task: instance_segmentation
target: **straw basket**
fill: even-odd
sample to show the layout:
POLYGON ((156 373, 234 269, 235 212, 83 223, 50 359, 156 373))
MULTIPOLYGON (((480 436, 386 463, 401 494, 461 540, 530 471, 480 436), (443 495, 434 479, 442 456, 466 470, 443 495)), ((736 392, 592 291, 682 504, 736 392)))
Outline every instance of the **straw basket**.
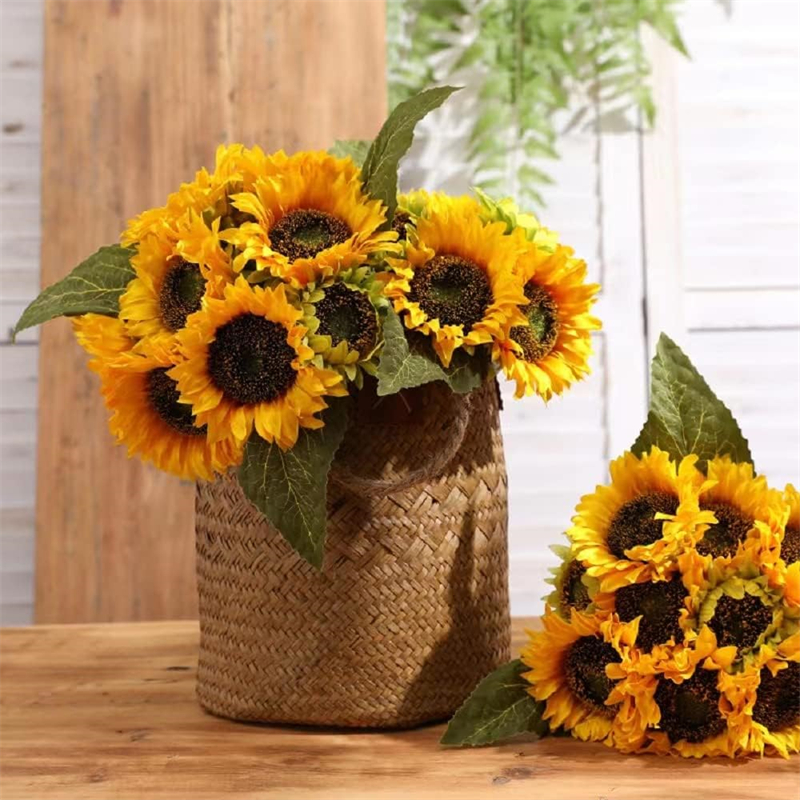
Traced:
POLYGON ((197 560, 201 634, 197 690, 201 704, 212 713, 241 720, 360 727, 405 727, 449 717, 487 673, 509 659, 510 631, 507 582, 507 485, 494 380, 464 399, 438 383, 383 399, 362 390, 351 429, 337 455, 328 490, 328 528, 324 569, 319 572, 302 560, 247 500, 233 477, 198 485, 196 502, 197 560))

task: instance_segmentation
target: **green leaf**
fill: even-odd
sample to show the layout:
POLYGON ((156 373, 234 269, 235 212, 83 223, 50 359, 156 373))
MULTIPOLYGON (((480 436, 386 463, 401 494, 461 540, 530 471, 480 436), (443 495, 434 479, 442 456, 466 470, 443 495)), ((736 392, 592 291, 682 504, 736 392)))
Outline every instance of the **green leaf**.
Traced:
POLYGON ((637 456, 647 452, 655 445, 678 459, 693 453, 699 456, 698 467, 705 470, 707 461, 717 456, 727 455, 736 462, 753 462, 749 446, 730 410, 719 400, 682 350, 663 332, 657 345, 657 352, 652 363, 650 408, 647 420, 632 449, 637 456))
POLYGON ((383 324, 384 342, 377 371, 378 384, 376 393, 380 396, 392 395, 406 388, 411 388, 435 381, 446 379, 446 374, 437 357, 432 358, 423 349, 424 337, 417 335, 410 345, 402 322, 394 310, 390 308, 383 324))
POLYGON ((443 367, 427 336, 406 330, 398 315, 390 308, 384 321, 384 343, 377 372, 378 383, 377 392, 379 396, 393 395, 402 390, 440 380, 446 382, 454 393, 466 394, 481 386, 489 374, 491 367, 489 352, 484 348, 477 348, 473 356, 463 350, 456 351, 448 368, 443 367))
POLYGON ((323 562, 327 515, 326 503, 327 479, 331 463, 347 429, 348 421, 348 404, 346 399, 333 399, 323 417, 325 426, 317 430, 301 429, 297 442, 291 450, 284 451, 276 444, 269 444, 254 432, 247 443, 242 464, 238 472, 238 479, 246 496, 304 559, 317 568, 321 568, 323 562))
POLYGON ((458 350, 454 353, 449 367, 445 371, 445 379, 452 391, 458 394, 467 394, 480 387, 489 375, 491 371, 491 358, 488 348, 477 347, 473 356, 463 350, 458 350))
POLYGON ((362 168, 362 178, 366 191, 373 197, 381 200, 387 208, 387 219, 392 220, 396 208, 397 176, 399 162, 411 146, 416 125, 422 119, 431 111, 440 106, 458 87, 444 86, 426 90, 399 104, 391 113, 370 147, 362 168))
POLYGON ((534 699, 527 691, 530 685, 521 675, 529 669, 518 659, 497 669, 485 678, 481 682, 452 718, 441 740, 441 744, 452 746, 476 746, 485 745, 526 733, 531 733, 541 737, 549 734, 549 726, 541 717, 545 704, 534 699))
POLYGON ((355 140, 336 140, 333 146, 329 148, 328 153, 338 158, 345 158, 349 157, 361 168, 367 155, 371 143, 367 140, 353 139, 355 140))
POLYGON ((115 316, 119 313, 119 298, 135 275, 129 261, 136 251, 117 245, 112 245, 101 248, 78 266, 65 278, 43 290, 24 311, 12 333, 12 339, 21 331, 60 316, 73 316, 91 313, 115 316))

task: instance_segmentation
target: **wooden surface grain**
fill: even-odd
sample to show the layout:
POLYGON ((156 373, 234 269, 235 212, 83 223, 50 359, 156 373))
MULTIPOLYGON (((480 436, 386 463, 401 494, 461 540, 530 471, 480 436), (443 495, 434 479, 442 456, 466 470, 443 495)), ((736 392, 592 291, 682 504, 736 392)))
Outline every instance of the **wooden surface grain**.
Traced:
MULTIPOLYGON (((153 2, 149 0, 46 0, 42 171, 42 284, 53 283, 100 246, 116 241, 127 219, 147 207, 162 204, 170 192, 202 165, 212 166, 216 144, 229 140, 275 148, 327 147, 336 137, 372 137, 386 113, 384 8, 382 0, 278 0, 153 2)), ((95 375, 91 375, 64 319, 44 326, 40 350, 36 568, 36 619, 40 622, 85 622, 195 617, 193 487, 133 460, 112 445, 95 375)))
MULTIPOLYGON (((533 741, 522 739, 503 745, 472 750, 443 749, 437 744, 444 726, 432 725, 410 731, 360 732, 236 723, 205 714, 197 703, 194 692, 198 630, 195 622, 156 622, 102 625, 46 626, 2 630, 0 761, 0 792, 3 798, 157 800, 180 798, 342 799, 494 798, 609 800, 673 800, 729 797, 756 800, 797 797, 800 786, 797 758, 786 761, 775 758, 738 763, 715 759, 698 761, 648 756, 622 756, 601 745, 582 743, 567 738, 533 741)), ((529 620, 515 620, 514 650, 519 651, 529 620)))

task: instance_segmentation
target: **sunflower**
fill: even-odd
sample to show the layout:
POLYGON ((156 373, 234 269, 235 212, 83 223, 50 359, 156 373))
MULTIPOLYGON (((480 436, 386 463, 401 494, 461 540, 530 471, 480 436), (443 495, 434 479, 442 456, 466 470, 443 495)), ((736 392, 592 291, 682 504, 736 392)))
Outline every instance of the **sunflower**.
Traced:
POLYGON ((209 441, 216 442, 232 435, 239 443, 247 439, 254 426, 258 434, 268 442, 275 442, 285 451, 296 443, 300 427, 320 428, 324 423, 314 415, 326 408, 324 395, 339 396, 347 394, 340 374, 311 364, 314 353, 304 342, 307 328, 298 322, 303 312, 288 303, 283 283, 275 289, 250 286, 242 276, 225 288, 224 299, 209 298, 201 311, 191 316, 188 325, 178 336, 186 361, 175 366, 169 374, 177 383, 181 401, 190 404, 199 424, 208 426, 209 441))
POLYGON ((521 323, 508 321, 493 346, 493 359, 502 366, 507 377, 516 381, 516 397, 538 394, 547 401, 555 394, 560 394, 574 382, 589 374, 588 359, 592 353, 591 331, 600 329, 601 322, 589 313, 599 289, 599 285, 586 283, 586 263, 574 258, 572 249, 558 244, 553 251, 528 242, 517 264, 526 300, 522 311, 526 319, 521 323))
POLYGON ((572 556, 570 547, 561 545, 551 545, 550 549, 562 560, 558 567, 550 569, 551 577, 546 579, 546 583, 550 584, 554 587, 552 592, 544 598, 548 606, 552 608, 564 619, 569 619, 572 609, 582 612, 591 611, 592 604, 599 589, 599 581, 587 574, 586 567, 577 559, 572 556))
POLYGON ((118 442, 126 445, 129 457, 136 455, 154 464, 157 468, 185 479, 213 480, 215 473, 221 473, 240 462, 242 455, 242 446, 234 440, 228 439, 213 443, 207 441, 205 426, 199 425, 188 406, 180 401, 175 381, 168 374, 177 361, 174 351, 156 340, 129 352, 124 362, 100 368, 102 393, 107 407, 112 413, 109 425, 118 442))
POLYGON ((362 264, 374 253, 391 247, 397 237, 394 231, 380 231, 386 221, 385 210, 380 201, 372 199, 364 193, 358 169, 350 159, 339 159, 322 152, 304 152, 289 156, 281 152, 268 158, 268 177, 257 180, 251 190, 233 196, 234 207, 255 220, 224 232, 223 237, 237 249, 234 264, 237 271, 249 270, 264 271, 300 287, 362 264))
POLYGON ((235 194, 251 190, 256 179, 270 174, 270 162, 259 147, 249 149, 240 144, 221 145, 217 148, 215 170, 210 173, 204 168, 197 172, 193 181, 182 184, 178 190, 170 194, 165 206, 149 209, 130 221, 120 240, 126 245, 136 245, 151 234, 164 235, 174 234, 188 213, 200 216, 209 226, 217 219, 222 230, 254 219, 235 208, 231 198, 235 194))
POLYGON ((301 295, 304 317, 303 322, 309 330, 308 343, 318 357, 318 366, 329 365, 360 387, 363 381, 362 370, 373 375, 376 368, 374 357, 382 342, 379 309, 387 304, 382 295, 382 284, 375 279, 372 271, 362 267, 316 283, 309 284, 301 295))
POLYGON ((568 621, 548 609, 543 619, 544 630, 530 633, 531 639, 521 655, 523 663, 531 669, 522 676, 533 685, 527 690, 535 699, 546 702, 542 718, 549 721, 551 731, 561 727, 583 740, 603 740, 612 729, 615 710, 606 703, 615 683, 606 676, 607 666, 623 661, 619 638, 599 616, 591 616, 573 610, 568 621))
POLYGON ((707 470, 708 482, 701 492, 700 508, 704 515, 711 514, 711 520, 703 519, 695 546, 678 559, 687 584, 700 583, 713 566, 722 567, 754 560, 760 565, 770 551, 777 552, 779 544, 779 529, 784 513, 781 494, 769 488, 763 476, 755 477, 752 464, 734 462, 726 455, 709 461, 707 470))
POLYGON ((73 329, 78 343, 91 357, 88 367, 98 373, 102 367, 115 366, 127 363, 128 353, 134 348, 136 341, 131 336, 124 322, 116 317, 90 313, 72 318, 73 329))
POLYGON ((521 324, 525 321, 518 308, 527 302, 513 270, 519 248, 518 240, 504 236, 502 223, 486 224, 480 219, 476 202, 470 198, 447 198, 442 195, 431 195, 425 213, 418 218, 414 229, 410 229, 402 258, 388 258, 392 270, 384 294, 393 301, 395 312, 403 315, 406 327, 433 337, 433 346, 444 366, 448 367, 455 349, 489 343, 500 334, 505 324, 521 324))
POLYGON ((233 277, 228 257, 222 249, 219 239, 219 220, 215 221, 210 229, 197 215, 188 215, 174 235, 148 235, 140 242, 131 262, 136 274, 121 297, 119 316, 126 322, 131 334, 140 337, 174 337, 175 333, 184 327, 189 316, 200 309, 204 298, 222 296, 225 286, 233 277))
POLYGON ((618 704, 618 711, 607 743, 625 752, 675 753, 686 756, 717 755, 733 755, 736 748, 725 716, 720 709, 720 679, 733 661, 737 650, 733 647, 720 647, 713 631, 705 625, 689 644, 672 647, 658 647, 649 653, 642 651, 637 630, 634 646, 621 649, 623 659, 607 668, 607 676, 615 682, 607 702, 618 704))
POLYGON ((787 519, 784 526, 784 532, 781 541, 780 556, 787 567, 800 561, 800 493, 790 484, 786 485, 783 495, 783 500, 787 508, 787 519))
POLYGON ((780 591, 769 588, 766 576, 760 574, 758 567, 748 562, 736 567, 712 567, 708 581, 701 589, 691 588, 693 614, 686 618, 685 626, 698 628, 706 624, 714 633, 721 647, 734 646, 740 658, 766 641, 783 625, 784 617, 780 591))
POLYGON ((611 592, 620 587, 654 578, 663 579, 672 572, 684 547, 692 542, 699 523, 714 518, 709 514, 700 514, 698 507, 700 492, 704 487, 703 477, 695 467, 696 456, 686 456, 677 467, 666 452, 654 447, 639 458, 628 452, 610 464, 611 484, 598 487, 593 494, 584 496, 577 507, 572 527, 568 532, 575 557, 588 566, 588 575, 599 578, 604 592, 611 592))
POLYGON ((800 751, 800 632, 779 642, 761 646, 738 670, 720 674, 720 686, 723 694, 722 709, 728 718, 729 727, 735 732, 739 748, 744 752, 762 755, 766 752, 775 752, 784 757, 800 751))

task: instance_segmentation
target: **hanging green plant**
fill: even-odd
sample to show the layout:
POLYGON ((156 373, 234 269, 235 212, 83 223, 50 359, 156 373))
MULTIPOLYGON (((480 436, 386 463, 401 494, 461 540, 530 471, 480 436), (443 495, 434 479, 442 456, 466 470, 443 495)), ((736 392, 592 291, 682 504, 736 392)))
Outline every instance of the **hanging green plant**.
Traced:
POLYGON ((543 205, 538 188, 553 181, 541 164, 542 159, 558 159, 556 112, 568 111, 567 131, 581 125, 604 125, 615 129, 637 123, 638 111, 645 125, 652 126, 656 111, 649 84, 650 67, 640 35, 642 24, 648 24, 675 49, 688 56, 674 13, 682 0, 391 0, 388 5, 390 101, 394 104, 425 87, 469 68, 471 81, 477 81, 479 109, 472 126, 467 155, 475 171, 476 184, 488 190, 509 186, 527 201, 543 205))

